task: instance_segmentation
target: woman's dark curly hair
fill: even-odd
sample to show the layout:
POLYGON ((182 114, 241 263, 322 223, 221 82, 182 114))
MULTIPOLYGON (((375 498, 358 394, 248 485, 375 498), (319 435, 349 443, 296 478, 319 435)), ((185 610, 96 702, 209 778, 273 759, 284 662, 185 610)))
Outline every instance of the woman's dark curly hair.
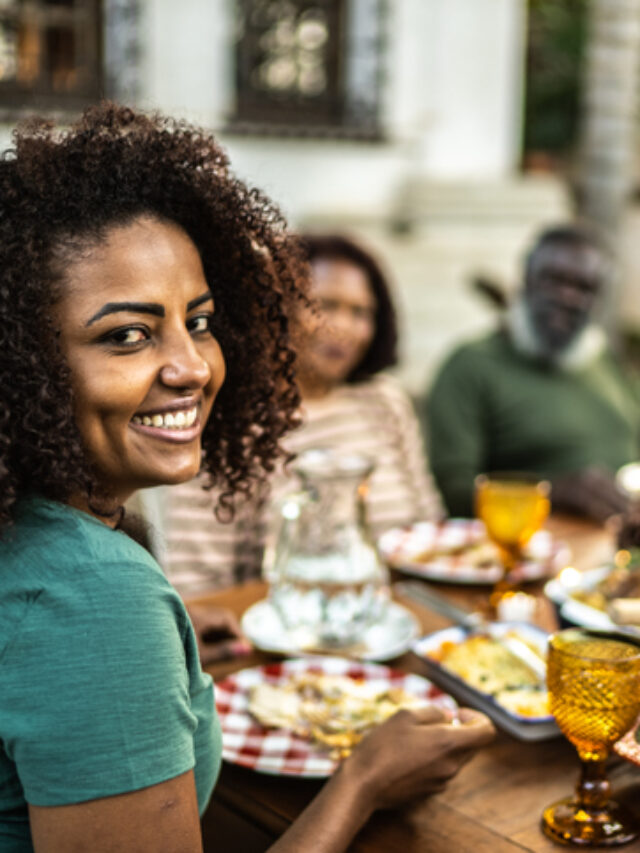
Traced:
POLYGON ((352 383, 368 380, 379 371, 394 366, 397 362, 397 321, 389 284, 378 263, 371 254, 351 239, 343 235, 302 233, 299 238, 308 261, 312 263, 318 259, 346 261, 362 269, 367 276, 372 291, 376 300, 376 310, 374 319, 375 329, 374 336, 364 357, 346 378, 345 382, 352 383))
POLYGON ((181 226, 200 252, 206 278, 216 298, 216 334, 226 359, 227 376, 202 437, 204 468, 221 491, 220 507, 229 508, 234 492, 249 494, 280 454, 279 438, 296 423, 298 400, 287 322, 292 302, 304 297, 306 265, 279 211, 259 192, 231 176, 227 157, 210 134, 184 123, 106 103, 90 108, 73 128, 59 132, 49 123, 34 119, 14 131, 14 146, 0 158, 0 507, 0 528, 11 522, 15 502, 28 492, 63 501, 80 493, 94 499, 100 492, 75 422, 70 373, 60 349, 52 311, 65 280, 65 266, 80 252, 103 240, 107 230, 146 214, 181 226))

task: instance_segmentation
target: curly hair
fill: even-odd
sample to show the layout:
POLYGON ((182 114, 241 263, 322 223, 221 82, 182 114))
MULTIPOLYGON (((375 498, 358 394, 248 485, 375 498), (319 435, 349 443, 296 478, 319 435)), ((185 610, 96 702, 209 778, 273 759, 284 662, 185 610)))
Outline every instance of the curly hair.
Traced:
POLYGON ((70 372, 62 354, 51 311, 65 283, 64 268, 79 252, 104 240, 107 231, 145 214, 179 225, 199 250, 206 279, 217 301, 215 333, 226 359, 227 377, 202 435, 203 467, 220 491, 219 507, 230 512, 234 493, 248 494, 273 469, 281 436, 297 423, 298 392, 294 380, 294 354, 289 342, 288 319, 293 302, 304 297, 307 266, 278 209, 262 194, 231 175, 227 156, 210 134, 196 127, 155 114, 148 115, 106 102, 88 109, 76 125, 62 132, 43 120, 32 119, 14 131, 14 146, 0 158, 0 400, 0 529, 11 522, 17 499, 31 492, 62 502, 79 493, 91 498, 100 491, 74 418, 70 372))
POLYGON ((393 366, 397 363, 397 318, 391 295, 390 285, 379 264, 370 253, 351 239, 343 235, 304 233, 298 235, 303 249, 309 262, 322 258, 331 260, 346 261, 363 270, 366 275, 376 301, 376 308, 374 320, 375 328, 374 336, 363 358, 344 380, 349 384, 367 380, 380 371, 393 366))

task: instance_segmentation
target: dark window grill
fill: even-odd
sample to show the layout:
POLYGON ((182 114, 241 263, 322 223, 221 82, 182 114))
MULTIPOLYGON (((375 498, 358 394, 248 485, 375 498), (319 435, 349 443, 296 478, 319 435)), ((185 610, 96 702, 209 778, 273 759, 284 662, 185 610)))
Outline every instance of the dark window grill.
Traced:
POLYGON ((229 129, 237 131, 323 136, 346 136, 375 139, 380 137, 380 110, 384 72, 386 1, 382 0, 236 0, 236 109, 229 129))
POLYGON ((0 109, 78 110, 99 97, 101 86, 101 0, 0 0, 0 109))

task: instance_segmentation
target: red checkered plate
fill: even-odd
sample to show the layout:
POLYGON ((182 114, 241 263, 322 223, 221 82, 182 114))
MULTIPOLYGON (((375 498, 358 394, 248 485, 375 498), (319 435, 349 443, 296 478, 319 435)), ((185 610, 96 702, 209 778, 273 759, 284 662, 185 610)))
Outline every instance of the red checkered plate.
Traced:
MULTIPOLYGON (((496 556, 496 561, 486 566, 475 565, 465 550, 488 542, 484 524, 478 519, 449 519, 443 522, 420 522, 407 527, 390 529, 379 538, 378 545, 381 555, 394 569, 426 579, 451 583, 480 584, 493 584, 502 577, 502 569, 496 556), (440 551, 453 551, 426 559, 421 555, 440 551)), ((566 565, 570 557, 570 552, 565 544, 554 541, 549 531, 543 530, 533 536, 526 549, 524 561, 514 570, 514 580, 521 582, 538 580, 555 574, 566 565)))
POLYGON ((373 688, 401 687, 408 692, 442 708, 455 709, 456 701, 423 677, 405 673, 375 664, 360 663, 333 656, 288 660, 238 671, 215 685, 216 705, 222 728, 223 746, 222 759, 268 774, 321 778, 330 776, 336 767, 336 762, 328 757, 328 752, 285 729, 269 729, 259 724, 248 712, 250 689, 265 681, 274 685, 285 683, 291 675, 309 672, 345 676, 371 683, 373 688))

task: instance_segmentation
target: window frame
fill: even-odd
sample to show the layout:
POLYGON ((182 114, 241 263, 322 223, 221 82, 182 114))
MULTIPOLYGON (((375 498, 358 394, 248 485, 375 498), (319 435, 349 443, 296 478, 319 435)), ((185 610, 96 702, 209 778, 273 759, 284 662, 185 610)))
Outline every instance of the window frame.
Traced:
POLYGON ((55 91, 49 78, 41 71, 35 85, 25 85, 16 80, 0 81, 0 118, 5 121, 14 120, 34 111, 48 115, 61 115, 78 113, 101 97, 103 89, 103 0, 83 0, 82 6, 45 8, 43 0, 27 0, 14 8, 0 8, 0 22, 13 20, 17 24, 27 16, 43 33, 52 23, 71 24, 76 36, 76 67, 87 69, 78 87, 68 92, 55 91))
MULTIPOLYGON (((331 34, 326 65, 328 72, 328 94, 314 102, 295 95, 274 96, 270 103, 269 96, 246 85, 258 60, 252 53, 253 45, 242 39, 237 40, 235 46, 235 104, 225 126, 225 132, 241 135, 259 135, 324 139, 352 139, 362 141, 383 141, 382 117, 383 85, 385 77, 387 4, 386 0, 378 0, 374 12, 379 30, 379 35, 372 53, 376 68, 375 109, 365 120, 349 120, 349 53, 355 43, 349 32, 349 17, 357 0, 327 0, 329 26, 331 34)), ((254 0, 236 0, 236 11, 241 15, 254 0)), ((293 0, 299 7, 304 7, 308 0, 293 0)))

